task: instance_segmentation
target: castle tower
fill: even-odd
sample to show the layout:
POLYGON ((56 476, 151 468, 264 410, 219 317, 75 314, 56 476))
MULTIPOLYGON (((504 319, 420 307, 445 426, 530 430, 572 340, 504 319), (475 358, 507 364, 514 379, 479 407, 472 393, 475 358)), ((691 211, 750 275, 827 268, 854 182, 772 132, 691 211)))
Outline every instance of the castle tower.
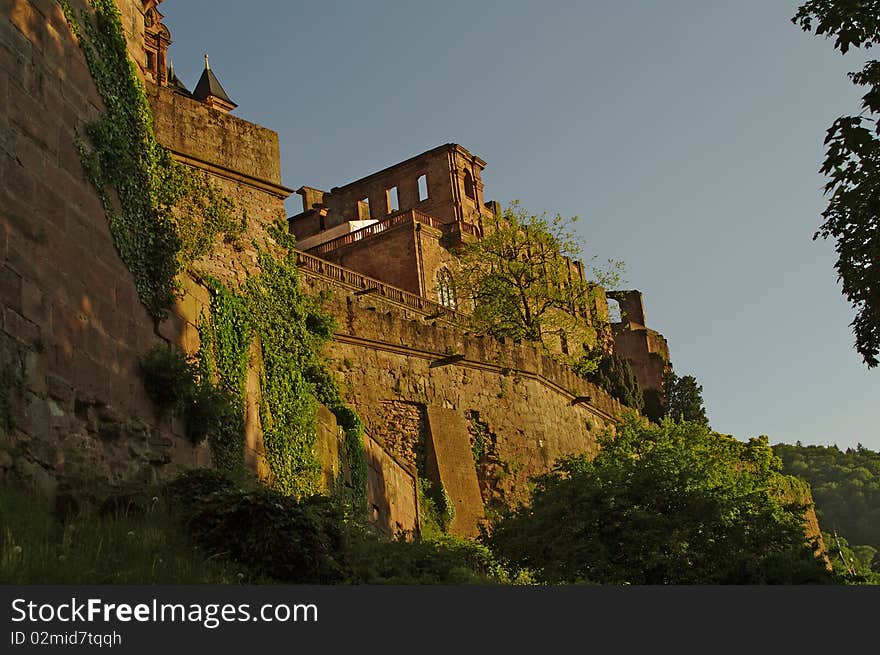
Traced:
POLYGON ((166 26, 161 22, 165 16, 158 11, 158 5, 164 0, 143 0, 144 8, 144 38, 145 58, 142 64, 142 69, 146 78, 159 86, 164 86, 168 83, 167 70, 167 51, 172 42, 170 37, 170 33, 166 26))
POLYGON ((620 321, 612 323, 612 331, 614 342, 614 351, 628 360, 638 380, 640 386, 644 391, 653 390, 662 396, 664 374, 672 368, 668 344, 662 334, 646 326, 646 320, 642 293, 637 290, 606 291, 607 298, 616 301, 620 308, 620 321))
POLYGON ((205 53, 205 67, 201 77, 192 93, 193 98, 225 113, 229 112, 236 108, 237 104, 230 99, 210 67, 209 56, 205 53))

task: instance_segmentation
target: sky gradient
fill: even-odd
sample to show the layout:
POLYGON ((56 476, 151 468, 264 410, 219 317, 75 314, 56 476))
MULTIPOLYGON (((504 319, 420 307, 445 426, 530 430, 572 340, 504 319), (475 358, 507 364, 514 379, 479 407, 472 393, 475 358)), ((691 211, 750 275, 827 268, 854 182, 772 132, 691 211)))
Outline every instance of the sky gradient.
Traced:
MULTIPOLYGON (((839 291, 832 243, 812 240, 825 205, 820 174, 825 131, 837 116, 858 113, 860 93, 845 76, 864 62, 862 51, 840 56, 829 41, 802 32, 789 21, 799 3, 786 0, 693 0, 588 2, 489 0, 429 2, 398 2, 169 0, 161 6, 174 42, 169 51, 178 74, 191 89, 201 73, 204 52, 230 97, 240 105, 234 114, 279 132, 284 185, 330 189, 442 144, 456 141, 487 161, 484 196, 506 204, 516 198, 532 212, 580 216, 579 230, 591 255, 626 261, 626 287, 643 291, 648 323, 667 337, 676 372, 698 377, 713 429, 743 438, 764 434, 777 441, 880 447, 880 429, 875 416, 880 400, 880 370, 868 370, 853 349, 852 311, 839 291)), ((287 204, 289 215, 302 210, 296 194, 287 204)))

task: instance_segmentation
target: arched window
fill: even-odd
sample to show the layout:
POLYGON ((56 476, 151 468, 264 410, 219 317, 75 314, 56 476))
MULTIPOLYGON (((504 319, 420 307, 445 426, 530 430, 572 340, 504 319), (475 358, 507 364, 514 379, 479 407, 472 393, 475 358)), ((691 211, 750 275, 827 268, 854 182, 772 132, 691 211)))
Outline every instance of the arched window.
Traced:
POLYGON ((473 178, 470 171, 466 169, 464 176, 464 190, 466 197, 475 200, 475 190, 473 178))
POLYGON ((457 306, 454 282, 451 272, 445 268, 441 268, 437 275, 437 290, 439 301, 441 305, 450 309, 455 310, 457 306))

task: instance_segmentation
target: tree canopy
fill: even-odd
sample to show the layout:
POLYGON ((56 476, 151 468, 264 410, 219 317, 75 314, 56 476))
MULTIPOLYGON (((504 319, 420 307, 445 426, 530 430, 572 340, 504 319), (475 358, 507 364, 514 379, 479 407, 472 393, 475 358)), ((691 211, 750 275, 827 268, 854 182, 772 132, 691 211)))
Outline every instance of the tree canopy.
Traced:
POLYGON ((579 264, 584 246, 572 228, 578 217, 568 218, 529 214, 514 201, 487 229, 483 239, 463 244, 457 251, 458 269, 454 276, 458 298, 472 298, 476 323, 494 336, 539 342, 545 345, 561 342, 561 350, 579 350, 583 341, 596 340, 595 332, 607 318, 598 316, 596 301, 604 287, 618 282, 620 265, 612 261, 607 269, 592 268, 593 279, 587 279, 579 264))
POLYGON ((708 426, 708 419, 706 415, 702 393, 702 385, 698 384, 694 376, 688 375, 680 377, 670 370, 664 378, 664 386, 665 402, 664 407, 665 415, 676 421, 696 422, 708 426))
POLYGON ((688 375, 680 377, 669 369, 664 376, 662 396, 657 390, 649 389, 644 391, 643 411, 646 417, 657 423, 668 417, 674 421, 696 422, 705 425, 709 424, 702 395, 702 388, 694 376, 688 375))
MULTIPOLYGON (((880 551, 880 453, 861 447, 842 450, 834 446, 776 444, 774 448, 775 453, 782 459, 786 472, 804 479, 811 485, 816 506, 816 511, 823 529, 837 531, 853 544, 867 545, 880 551)), ((880 558, 876 565, 880 572, 880 558)))
POLYGON ((609 354, 601 352, 597 363, 594 355, 586 354, 574 365, 574 370, 585 379, 597 385, 605 390, 613 397, 628 407, 641 411, 644 409, 645 401, 641 388, 628 360, 617 353, 609 354))
MULTIPOLYGON (((829 178, 824 190, 830 201, 822 214, 824 221, 813 238, 835 239, 838 258, 835 266, 843 293, 856 311, 852 324, 856 349, 869 369, 880 363, 880 137, 880 61, 870 60, 861 71, 848 74, 853 83, 866 88, 861 114, 838 117, 827 131, 825 142, 827 152, 820 171, 829 178)), ((845 54, 852 48, 869 48, 880 43, 880 0, 810 0, 799 8, 792 21, 806 31, 834 39, 834 48, 845 54)))
POLYGON ((546 583, 719 584, 816 583, 832 581, 823 561, 815 556, 815 544, 807 544, 804 521, 806 485, 780 474, 781 464, 768 445, 766 437, 745 443, 712 432, 704 424, 666 421, 654 427, 633 416, 619 426, 616 436, 603 438, 599 454, 591 462, 586 456, 564 458, 551 473, 538 477, 530 505, 513 510, 495 523, 488 540, 493 550, 513 564, 529 569, 546 583))

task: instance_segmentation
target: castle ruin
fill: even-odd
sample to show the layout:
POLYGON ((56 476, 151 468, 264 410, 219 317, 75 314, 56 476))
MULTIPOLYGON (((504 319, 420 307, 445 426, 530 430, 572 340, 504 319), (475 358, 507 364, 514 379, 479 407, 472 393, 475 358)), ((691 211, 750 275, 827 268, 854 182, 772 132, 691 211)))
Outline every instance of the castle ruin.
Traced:
MULTIPOLYGON (((529 477, 546 471, 562 454, 595 453, 598 435, 613 425, 623 408, 601 388, 588 383, 534 344, 504 342, 470 330, 463 304, 451 283, 456 245, 482 236, 500 209, 484 199, 481 174, 487 162, 451 142, 329 191, 299 185, 304 211, 288 219, 297 241, 301 284, 312 293, 328 292, 327 308, 338 318, 338 327, 326 355, 347 399, 365 422, 369 504, 375 525, 388 536, 420 531, 419 476, 441 483, 456 508, 452 531, 472 536, 487 509, 526 498, 529 477)), ((9 426, 0 425, 0 475, 29 479, 49 497, 93 479, 113 483, 162 479, 188 468, 212 465, 209 447, 189 444, 178 421, 159 416, 145 392, 138 371, 138 357, 157 343, 170 342, 193 354, 199 347, 198 320, 209 308, 210 292, 197 276, 181 276, 182 293, 169 317, 157 325, 140 302, 135 284, 114 246, 99 197, 84 176, 76 144, 82 125, 98 117, 103 104, 59 5, 52 0, 4 0, 0 34, 0 366, 8 380, 9 426)), ((282 184, 278 134, 231 114, 236 106, 207 59, 201 79, 190 91, 169 66, 167 51, 173 40, 158 8, 163 0, 118 0, 130 54, 146 86, 157 139, 179 162, 203 172, 248 213, 245 244, 261 243, 293 190, 282 184)), ((670 358, 664 337, 646 327, 640 293, 609 294, 621 303, 623 321, 612 326, 615 349, 629 359, 643 387, 659 389, 670 358)), ((258 267, 256 250, 223 244, 198 263, 199 269, 229 285, 241 285, 258 267)), ((259 423, 259 352, 254 353, 248 369, 246 427, 247 462, 260 475, 266 472, 259 423)), ((318 448, 329 480, 339 474, 339 431, 331 413, 320 411, 318 448)), ((72 0, 74 9, 84 9, 86 0, 72 0)))

